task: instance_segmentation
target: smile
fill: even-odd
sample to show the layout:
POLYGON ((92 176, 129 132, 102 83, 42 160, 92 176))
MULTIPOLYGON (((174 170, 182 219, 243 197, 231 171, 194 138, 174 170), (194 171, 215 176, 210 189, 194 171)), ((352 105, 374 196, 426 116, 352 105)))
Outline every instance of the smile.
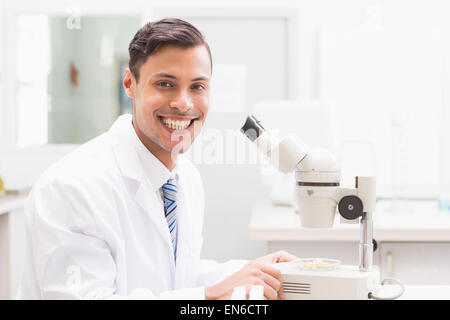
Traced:
POLYGON ((167 128, 175 130, 184 130, 188 128, 195 119, 178 119, 167 117, 159 117, 161 121, 167 128))

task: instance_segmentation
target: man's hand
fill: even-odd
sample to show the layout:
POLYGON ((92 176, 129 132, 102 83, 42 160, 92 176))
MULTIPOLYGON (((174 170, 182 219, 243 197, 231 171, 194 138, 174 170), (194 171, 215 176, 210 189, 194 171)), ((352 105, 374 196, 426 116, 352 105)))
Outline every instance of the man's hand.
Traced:
POLYGON ((277 251, 277 252, 258 258, 253 261, 263 264, 269 264, 283 262, 288 262, 299 258, 285 251, 277 251))
POLYGON ((298 258, 284 251, 279 251, 274 253, 258 258, 250 262, 239 271, 235 273, 226 279, 210 287, 205 288, 205 299, 230 299, 234 288, 236 287, 243 286, 246 288, 246 298, 248 299, 251 287, 257 285, 262 285, 264 288, 264 295, 266 299, 271 300, 278 299, 276 298, 284 299, 283 289, 282 285, 281 272, 275 268, 268 265, 272 263, 283 262, 287 262, 298 258))

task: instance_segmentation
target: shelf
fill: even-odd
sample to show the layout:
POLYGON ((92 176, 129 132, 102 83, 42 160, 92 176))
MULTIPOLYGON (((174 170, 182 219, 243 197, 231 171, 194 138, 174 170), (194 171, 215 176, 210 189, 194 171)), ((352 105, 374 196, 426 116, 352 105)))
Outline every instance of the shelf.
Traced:
MULTIPOLYGON (((450 241, 450 212, 439 212, 436 203, 431 201, 409 201, 400 204, 388 201, 378 202, 376 210, 373 214, 374 228, 373 237, 378 241, 406 241, 445 242, 450 241)), ((303 228, 300 223, 299 215, 295 213, 293 207, 273 205, 269 200, 257 200, 253 207, 249 228, 249 237, 253 240, 282 241, 359 241, 360 235, 360 229, 359 224, 341 224, 339 216, 336 217, 333 228, 303 228)))

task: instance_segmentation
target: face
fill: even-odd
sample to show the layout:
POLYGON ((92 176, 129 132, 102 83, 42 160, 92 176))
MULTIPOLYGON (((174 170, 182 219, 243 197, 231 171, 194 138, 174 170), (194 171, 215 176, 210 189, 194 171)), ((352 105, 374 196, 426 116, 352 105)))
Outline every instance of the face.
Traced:
POLYGON ((179 153, 185 152, 189 147, 203 125, 209 109, 209 84, 211 73, 211 66, 209 54, 204 44, 190 48, 181 48, 173 46, 166 46, 161 48, 147 58, 146 62, 139 67, 139 78, 137 82, 130 70, 126 70, 124 85, 127 95, 133 100, 133 122, 138 135, 145 145, 154 153, 173 153, 176 148, 179 153))

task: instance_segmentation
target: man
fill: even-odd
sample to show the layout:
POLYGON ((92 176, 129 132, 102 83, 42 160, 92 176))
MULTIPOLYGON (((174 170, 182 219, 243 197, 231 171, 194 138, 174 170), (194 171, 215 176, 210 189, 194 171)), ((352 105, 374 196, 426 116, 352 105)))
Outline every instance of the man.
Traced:
POLYGON ((130 60, 123 84, 127 94, 132 99, 133 115, 120 116, 109 131, 90 141, 62 159, 46 171, 33 188, 25 208, 27 223, 29 250, 25 273, 19 292, 21 298, 42 299, 88 298, 107 299, 123 298, 166 299, 229 299, 235 287, 245 286, 247 295, 253 286, 262 285, 266 299, 283 298, 280 272, 267 264, 282 261, 289 261, 294 257, 285 252, 279 252, 251 261, 232 261, 222 264, 211 261, 200 260, 204 203, 202 181, 195 167, 182 155, 189 147, 206 119, 209 107, 209 84, 212 71, 212 62, 210 50, 201 33, 189 23, 176 19, 165 19, 144 26, 136 34, 129 46, 130 60))

